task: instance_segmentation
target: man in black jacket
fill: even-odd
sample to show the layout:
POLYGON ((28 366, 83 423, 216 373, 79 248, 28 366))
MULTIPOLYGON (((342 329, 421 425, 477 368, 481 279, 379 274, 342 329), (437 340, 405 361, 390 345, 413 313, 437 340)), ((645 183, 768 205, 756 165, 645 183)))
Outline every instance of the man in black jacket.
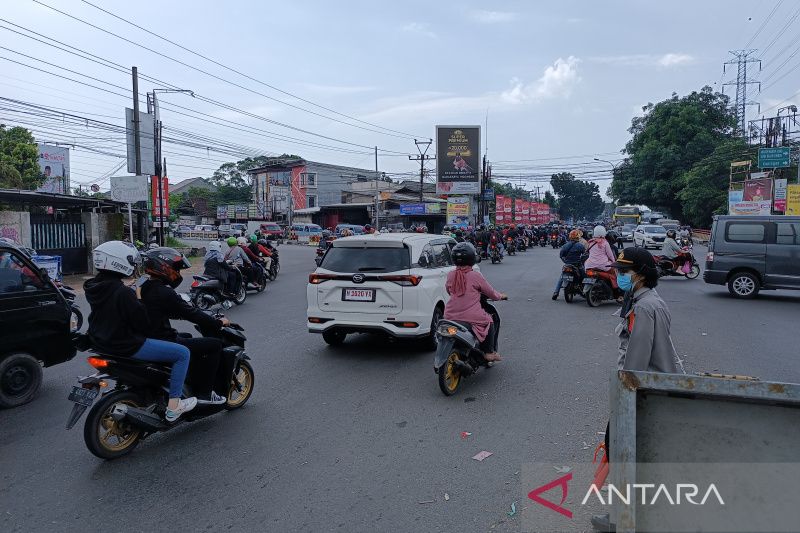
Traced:
MULTIPOLYGON (((564 264, 573 265, 582 271, 583 255, 586 249, 580 241, 580 234, 578 230, 572 230, 569 234, 569 240, 561 249, 559 253, 561 259, 564 264)), ((562 274, 559 273, 557 282, 552 296, 552 300, 557 300, 559 294, 562 286, 563 281, 562 274)))
POLYGON ((231 323, 226 318, 218 319, 194 307, 182 299, 174 289, 183 281, 179 270, 190 267, 189 263, 181 253, 171 248, 155 248, 144 253, 144 267, 149 279, 141 285, 141 299, 147 311, 151 325, 151 337, 181 344, 189 348, 191 355, 189 378, 200 402, 223 403, 228 392, 233 361, 223 361, 222 341, 213 337, 193 337, 186 333, 179 333, 171 326, 170 319, 186 320, 199 326, 204 331, 215 332, 231 323))

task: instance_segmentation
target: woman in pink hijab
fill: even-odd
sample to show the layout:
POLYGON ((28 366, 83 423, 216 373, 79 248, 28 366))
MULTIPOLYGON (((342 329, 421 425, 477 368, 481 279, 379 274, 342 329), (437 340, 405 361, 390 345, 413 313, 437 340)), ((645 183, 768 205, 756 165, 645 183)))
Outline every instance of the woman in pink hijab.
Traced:
POLYGON ((490 315, 482 308, 480 300, 482 295, 491 300, 506 300, 508 296, 495 290, 479 271, 474 271, 472 267, 476 261, 476 253, 472 244, 463 241, 454 247, 451 254, 456 269, 448 274, 446 282, 446 289, 450 295, 450 299, 445 307, 444 318, 450 320, 469 323, 475 336, 481 343, 481 347, 485 354, 487 361, 501 361, 501 356, 497 353, 495 325, 490 315))

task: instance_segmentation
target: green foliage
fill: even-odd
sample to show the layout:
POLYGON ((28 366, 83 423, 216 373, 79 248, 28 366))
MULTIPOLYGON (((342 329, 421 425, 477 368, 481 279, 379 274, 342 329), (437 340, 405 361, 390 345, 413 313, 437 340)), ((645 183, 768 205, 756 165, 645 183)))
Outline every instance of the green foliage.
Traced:
POLYGON ((492 181, 489 183, 496 195, 526 200, 530 200, 530 192, 520 187, 507 183, 500 183, 492 181))
POLYGON ((552 175, 550 183, 557 198, 559 212, 562 218, 571 218, 575 220, 586 218, 591 219, 600 215, 604 207, 604 203, 600 194, 598 184, 588 181, 578 180, 571 173, 564 172, 552 175))
POLYGON ((170 235, 165 236, 165 246, 173 248, 185 248, 189 247, 189 245, 170 235))
POLYGON ((725 214, 727 210, 729 179, 730 162, 734 160, 745 160, 750 158, 741 155, 747 152, 747 145, 743 140, 734 138, 726 141, 718 146, 713 153, 694 164, 690 170, 681 174, 682 188, 678 194, 678 198, 682 204, 682 210, 683 220, 694 227, 709 227, 711 223, 711 217, 715 214, 725 214))
MULTIPOLYGON (((731 139, 736 119, 729 106, 728 98, 707 86, 682 98, 675 94, 669 99, 643 107, 644 115, 633 119, 629 132, 634 136, 625 146, 626 159, 614 172, 614 179, 610 188, 611 196, 619 203, 645 204, 653 209, 666 211, 673 216, 679 216, 685 212, 684 204, 691 194, 681 194, 687 183, 684 174, 693 169, 696 165, 712 155, 731 139)), ((740 157, 726 149, 725 153, 735 158, 740 157)), ((693 182, 696 190, 699 185, 693 182)))
POLYGON ((544 196, 542 202, 547 204, 551 207, 558 207, 558 201, 551 191, 547 190, 549 191, 545 191, 544 196))
POLYGON ((20 127, 13 127, 9 129, 4 125, 0 124, 0 188, 15 188, 33 190, 40 186, 45 180, 38 163, 38 149, 33 136, 27 129, 20 127))

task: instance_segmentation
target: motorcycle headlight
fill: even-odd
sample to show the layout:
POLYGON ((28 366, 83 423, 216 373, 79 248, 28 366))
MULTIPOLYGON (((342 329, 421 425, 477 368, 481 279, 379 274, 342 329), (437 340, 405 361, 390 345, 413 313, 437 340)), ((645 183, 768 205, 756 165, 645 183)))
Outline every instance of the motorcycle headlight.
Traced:
POLYGON ((448 324, 444 324, 439 326, 437 330, 438 334, 442 336, 451 337, 456 335, 458 331, 458 327, 448 324))

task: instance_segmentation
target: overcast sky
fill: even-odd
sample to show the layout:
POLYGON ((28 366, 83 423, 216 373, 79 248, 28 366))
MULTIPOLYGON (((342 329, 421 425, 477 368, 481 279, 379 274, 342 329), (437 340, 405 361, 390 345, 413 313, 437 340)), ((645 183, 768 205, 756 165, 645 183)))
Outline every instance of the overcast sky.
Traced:
MULTIPOLYGON (((0 25, 25 32, 9 22, 38 32, 37 38, 62 47, 56 40, 127 67, 138 65, 140 73, 244 111, 250 116, 184 95, 162 95, 162 100, 213 116, 194 119, 163 108, 162 120, 183 139, 187 133, 233 144, 245 155, 291 152, 316 161, 372 168, 375 158, 363 147, 380 146, 379 169, 398 175, 416 169, 404 154, 416 151, 412 136, 433 137, 435 124, 486 124, 488 112, 488 154, 497 174, 545 175, 561 167, 578 173, 611 167, 591 160, 595 157, 616 161, 629 135, 626 128, 644 104, 711 85, 719 88, 728 50, 750 47, 760 49, 765 68, 759 75, 765 91, 751 95, 769 115, 800 89, 797 23, 800 4, 775 0, 674 0, 433 2, 429 1, 220 1, 193 0, 118 2, 91 0, 98 5, 153 32, 289 94, 285 94, 209 62, 77 0, 40 0, 48 5, 221 78, 217 79, 124 41, 28 0, 4 1, 0 25), (290 136, 316 146, 267 137, 267 132, 290 136), (306 131, 299 131, 269 123, 268 119, 306 131), (755 34, 772 12, 766 28, 755 34)), ((31 102, 120 125, 131 96, 112 94, 4 60, 0 60, 0 96, 31 102)), ((0 123, 31 125, 39 140, 71 142, 85 147, 72 150, 72 182, 96 183, 122 160, 86 150, 86 146, 115 155, 125 153, 124 138, 120 133, 61 125, 57 121, 1 110, 0 123)), ((119 93, 124 92, 103 82, 130 88, 130 76, 0 28, 0 55, 119 93)), ((237 157, 184 146, 165 146, 171 182, 211 173, 220 163, 237 157)), ((140 92, 164 86, 140 79, 140 92)), ((751 108, 747 118, 757 118, 757 109, 751 108)), ((522 181, 529 190, 535 181, 522 181)), ((609 181, 599 181, 603 192, 609 181)))

